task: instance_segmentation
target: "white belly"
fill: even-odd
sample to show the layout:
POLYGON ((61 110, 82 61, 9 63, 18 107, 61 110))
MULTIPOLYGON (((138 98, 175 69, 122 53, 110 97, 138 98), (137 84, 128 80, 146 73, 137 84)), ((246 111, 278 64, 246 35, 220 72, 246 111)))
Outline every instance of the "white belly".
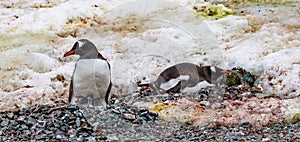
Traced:
POLYGON ((202 81, 200 82, 196 85, 193 87, 187 87, 182 90, 183 93, 192 92, 199 92, 202 88, 213 87, 214 85, 209 83, 206 81, 202 81))
POLYGON ((105 100, 105 96, 110 83, 110 72, 109 67, 106 61, 98 59, 81 59, 76 63, 76 67, 74 72, 73 81, 73 97, 76 97, 75 98, 79 96, 83 97, 96 98, 100 98, 103 103, 105 100))
POLYGON ((187 75, 180 75, 179 77, 175 78, 163 83, 161 83, 160 88, 164 90, 168 90, 172 88, 177 85, 179 81, 185 80, 189 80, 190 77, 187 75))

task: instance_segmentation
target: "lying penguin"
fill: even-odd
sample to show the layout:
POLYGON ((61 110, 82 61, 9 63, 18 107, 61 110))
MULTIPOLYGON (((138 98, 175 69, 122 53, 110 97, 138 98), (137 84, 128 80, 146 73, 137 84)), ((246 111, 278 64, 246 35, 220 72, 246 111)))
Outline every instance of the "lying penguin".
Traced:
POLYGON ((112 84, 111 81, 110 65, 107 61, 98 51, 95 45, 90 41, 86 39, 80 39, 73 45, 72 49, 64 54, 64 58, 71 55, 79 55, 80 57, 77 62, 72 76, 69 93, 69 103, 74 104, 92 106, 107 106, 109 96, 112 84))
POLYGON ((211 86, 216 83, 217 79, 224 74, 228 72, 227 70, 223 70, 219 68, 212 66, 200 66, 190 63, 181 63, 170 67, 166 69, 161 73, 160 74, 157 79, 149 84, 141 84, 138 86, 149 86, 151 90, 161 94, 163 93, 167 93, 171 92, 175 93, 184 92, 194 92, 199 91, 200 88, 205 88, 211 86))

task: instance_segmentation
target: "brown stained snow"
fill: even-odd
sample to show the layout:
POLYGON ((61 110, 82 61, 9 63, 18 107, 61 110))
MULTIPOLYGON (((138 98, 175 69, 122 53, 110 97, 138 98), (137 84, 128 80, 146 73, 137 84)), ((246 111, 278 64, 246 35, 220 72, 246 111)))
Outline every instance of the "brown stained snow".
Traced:
POLYGON ((261 99, 255 97, 251 98, 244 98, 241 100, 225 100, 227 105, 225 108, 217 109, 206 108, 203 106, 199 106, 196 102, 190 101, 184 98, 174 101, 167 103, 161 103, 149 105, 150 111, 157 112, 160 119, 170 122, 178 122, 190 124, 197 126, 216 126, 225 125, 227 126, 240 125, 244 123, 248 123, 258 127, 262 126, 269 125, 280 122, 292 122, 295 120, 300 119, 294 117, 300 114, 300 97, 295 98, 291 99, 282 100, 277 98, 269 98, 261 99))
POLYGON ((207 112, 204 107, 199 105, 199 104, 192 102, 184 98, 168 103, 159 103, 154 105, 149 108, 149 110, 155 112, 159 114, 159 118, 165 120, 169 122, 171 121, 175 121, 185 123, 192 124, 197 121, 205 121, 206 112, 207 112))

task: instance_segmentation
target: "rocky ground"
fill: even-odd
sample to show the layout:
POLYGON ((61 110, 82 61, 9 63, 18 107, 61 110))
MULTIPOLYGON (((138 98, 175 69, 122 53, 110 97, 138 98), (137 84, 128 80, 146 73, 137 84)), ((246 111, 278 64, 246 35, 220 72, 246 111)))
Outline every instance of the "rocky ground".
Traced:
POLYGON ((112 99, 112 104, 107 108, 87 108, 70 105, 64 102, 59 102, 55 105, 38 105, 20 110, 0 113, 0 123, 1 127, 0 131, 1 141, 27 141, 31 140, 42 141, 125 141, 129 140, 132 141, 300 141, 300 122, 288 123, 276 123, 263 126, 253 125, 246 122, 237 126, 226 126, 220 125, 212 127, 208 126, 201 127, 192 125, 188 123, 174 122, 168 122, 160 120, 158 114, 150 111, 145 108, 140 108, 132 105, 131 102, 143 100, 152 100, 167 101, 176 100, 179 96, 169 95, 173 97, 163 97, 159 95, 154 95, 150 92, 142 91, 138 97, 134 94, 112 99))

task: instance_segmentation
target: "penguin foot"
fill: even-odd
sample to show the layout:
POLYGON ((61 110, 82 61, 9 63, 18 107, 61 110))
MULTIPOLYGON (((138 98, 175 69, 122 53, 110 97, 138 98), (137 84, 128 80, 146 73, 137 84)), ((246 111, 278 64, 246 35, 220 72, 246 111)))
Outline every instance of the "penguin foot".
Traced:
POLYGON ((72 98, 70 103, 74 105, 78 104, 79 105, 86 105, 88 102, 88 98, 87 97, 80 96, 72 98))
POLYGON ((105 100, 102 98, 93 98, 92 102, 93 106, 106 106, 105 100))

